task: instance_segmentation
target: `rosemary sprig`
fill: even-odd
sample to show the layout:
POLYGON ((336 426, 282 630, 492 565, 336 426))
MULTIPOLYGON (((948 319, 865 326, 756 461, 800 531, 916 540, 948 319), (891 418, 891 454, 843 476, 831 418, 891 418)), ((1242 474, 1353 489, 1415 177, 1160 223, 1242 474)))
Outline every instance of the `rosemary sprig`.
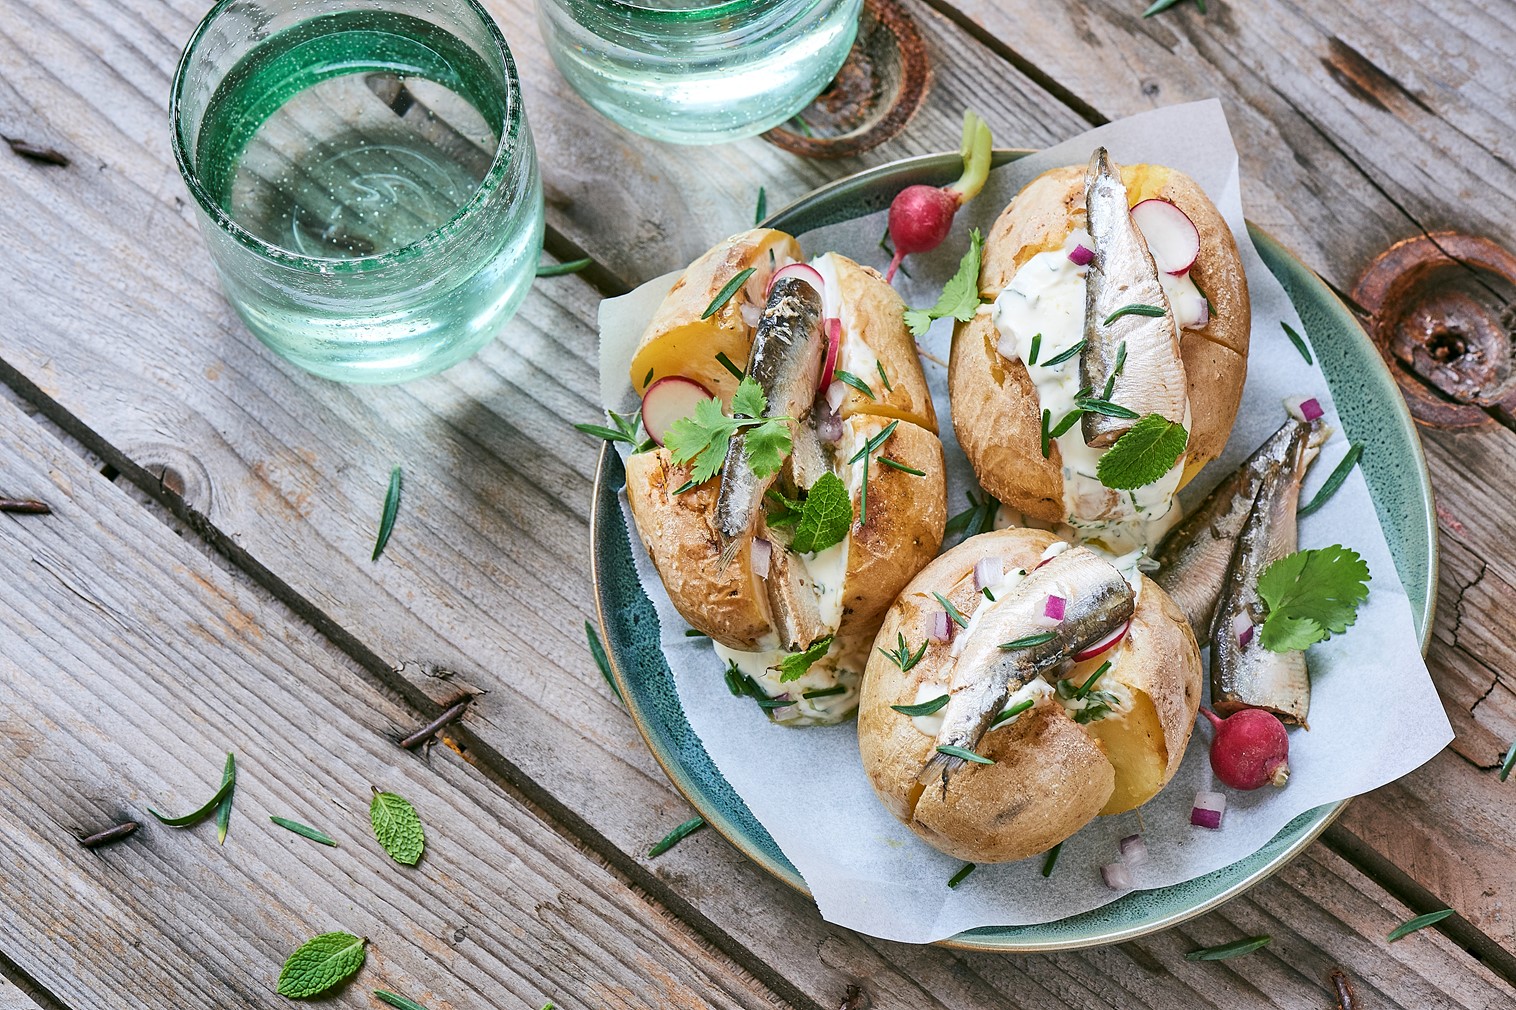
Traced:
POLYGON ((960 628, 968 628, 968 620, 951 601, 939 592, 934 591, 933 595, 943 607, 950 617, 960 628))
POLYGON ((879 457, 878 462, 893 469, 917 476, 925 476, 925 471, 910 466, 888 457, 879 457))
POLYGON ((882 361, 876 360, 876 368, 886 392, 892 392, 893 388, 890 380, 884 368, 882 361))
POLYGON ((1044 367, 1053 367, 1069 360, 1081 353, 1086 344, 1086 340, 1081 339, 1061 353, 1054 357, 1043 363, 1044 367))
POLYGON ((1118 418, 1136 420, 1141 416, 1137 412, 1103 398, 1085 397, 1076 399, 1076 407, 1084 411, 1095 413, 1118 418))
POLYGON ((1224 960, 1244 955, 1265 947, 1272 941, 1269 935, 1262 935, 1239 940, 1231 943, 1195 950, 1185 955, 1187 960, 1200 961, 1224 960))
POLYGON ((425 1006, 401 995, 384 990, 374 990, 373 995, 382 1002, 399 1010, 429 1010, 425 1006))
POLYGON ((1118 319, 1128 315, 1158 318, 1163 316, 1167 313, 1163 307, 1144 303, 1131 303, 1120 307, 1109 314, 1103 321, 1103 325, 1109 325, 1118 319))
POLYGON ((392 470, 382 511, 381 520, 370 561, 377 561, 385 548, 390 537, 396 520, 402 489, 401 466, 395 466, 392 470))
POLYGON ((1067 433, 1080 419, 1085 411, 1076 407, 1067 414, 1050 432, 1050 436, 1055 439, 1067 433))
POLYGON ((1414 917, 1394 929, 1387 937, 1388 942, 1395 942, 1414 932, 1440 922, 1455 913, 1453 908, 1446 908, 1414 917))
POLYGON ((1304 338, 1291 326, 1285 322, 1280 323, 1287 336, 1308 365, 1314 363, 1312 354, 1304 338))
POLYGON ((938 745, 935 749, 939 753, 982 765, 991 765, 996 764, 994 760, 967 749, 951 745, 938 745))
POLYGON ((648 851, 648 858, 657 858, 694 832, 706 826, 704 818, 697 815, 674 829, 648 851))
POLYGON ((937 697, 921 703, 912 705, 891 705, 893 710, 910 717, 917 717, 931 715, 943 708, 950 700, 950 695, 945 693, 937 697))
POLYGON ((880 647, 879 651, 894 663, 903 672, 907 672, 921 660, 928 645, 927 641, 923 641, 919 649, 913 654, 903 633, 897 633, 897 647, 893 652, 880 647))
POLYGON ((337 847, 338 843, 329 836, 319 830, 287 818, 271 815, 270 819, 272 823, 303 837, 329 847, 337 847))
POLYGON ((700 317, 701 320, 709 319, 725 304, 729 301, 755 271, 755 267, 748 267, 731 278, 712 300, 700 317))
POLYGON ((1040 633, 1036 633, 999 644, 999 649, 1008 651, 1027 648, 1053 641, 1057 636, 1056 632, 1048 631, 1040 633))
POLYGON ((755 209, 754 224, 756 226, 762 223, 767 216, 767 205, 766 188, 761 185, 758 192, 755 209))
POLYGON ((838 368, 833 373, 836 380, 840 381, 872 399, 878 399, 869 385, 851 372, 838 368))
POLYGON ((1338 465, 1331 473, 1313 498, 1306 504, 1297 510, 1297 516, 1304 516, 1318 510, 1338 491, 1360 459, 1364 446, 1360 443, 1353 443, 1338 465))
POLYGON ((894 432, 898 426, 899 420, 894 420, 879 432, 867 440, 862 448, 857 451, 847 462, 851 464, 875 453, 894 432))

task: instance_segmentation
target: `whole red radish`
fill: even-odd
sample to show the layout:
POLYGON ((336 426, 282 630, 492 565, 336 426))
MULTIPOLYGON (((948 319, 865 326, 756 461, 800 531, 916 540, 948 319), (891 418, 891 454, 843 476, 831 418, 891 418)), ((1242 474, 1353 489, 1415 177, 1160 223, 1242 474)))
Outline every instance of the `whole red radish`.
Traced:
POLYGON ((1282 722, 1271 713, 1260 709, 1243 709, 1223 719, 1203 707, 1201 711, 1212 724, 1214 733, 1210 749, 1210 761, 1214 774, 1224 785, 1241 790, 1254 790, 1268 783, 1278 787, 1284 786, 1289 776, 1288 751, 1288 737, 1282 722))
POLYGON ((956 211, 982 189, 989 172, 992 140, 988 124, 974 112, 965 110, 961 153, 965 167, 962 176, 952 185, 940 188, 919 184, 908 187, 896 195, 889 210, 888 229, 895 253, 884 277, 891 282, 905 255, 933 250, 948 236, 956 211))

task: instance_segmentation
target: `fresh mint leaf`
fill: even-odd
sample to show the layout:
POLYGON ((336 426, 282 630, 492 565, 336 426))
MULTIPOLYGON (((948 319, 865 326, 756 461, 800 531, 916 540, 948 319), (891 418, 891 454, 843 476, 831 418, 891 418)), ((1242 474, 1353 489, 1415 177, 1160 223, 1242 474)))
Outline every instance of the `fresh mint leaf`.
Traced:
POLYGON ((854 517, 851 500, 843 481, 833 473, 826 472, 816 481, 801 504, 801 511, 791 546, 794 551, 804 554, 824 550, 840 542, 846 537, 854 517))
POLYGON ((280 995, 298 999, 317 995, 333 988, 353 976, 364 963, 366 939, 344 932, 332 932, 318 935, 301 945, 286 961, 278 978, 277 991, 280 995))
POLYGON ((414 866, 422 856, 425 844, 424 831, 418 815, 412 805, 397 794, 380 791, 375 787, 370 813, 371 822, 376 838, 389 855, 398 863, 414 866))
POLYGON ((1131 490, 1151 484, 1163 477, 1173 467, 1185 450, 1189 435, 1184 426, 1156 414, 1149 414, 1136 421, 1097 461, 1097 477, 1105 487, 1121 490, 1131 490))
POLYGON ((1265 648, 1278 652, 1296 651, 1341 632, 1354 623, 1359 605, 1368 597, 1369 568, 1357 553, 1340 545, 1333 545, 1325 548, 1300 551, 1277 560, 1260 575, 1256 591, 1269 610, 1260 632, 1265 648))
POLYGON ((777 666, 782 684, 798 679, 806 673, 814 663, 827 654, 834 637, 829 635, 819 640, 802 652, 786 656, 777 666))
POLYGON ((970 232, 970 247, 961 260, 958 270, 947 282, 936 304, 930 310, 907 309, 903 319, 914 336, 924 336, 934 319, 950 317, 965 322, 972 319, 980 306, 979 279, 983 242, 982 234, 977 228, 970 232))

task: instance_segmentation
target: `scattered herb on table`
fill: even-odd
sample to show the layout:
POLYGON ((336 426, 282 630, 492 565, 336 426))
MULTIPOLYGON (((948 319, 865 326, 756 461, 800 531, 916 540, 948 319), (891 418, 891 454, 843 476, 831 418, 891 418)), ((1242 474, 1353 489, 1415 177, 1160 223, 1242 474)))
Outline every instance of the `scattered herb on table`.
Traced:
POLYGON ((780 661, 776 668, 780 674, 780 683, 787 683, 802 677, 813 664, 826 655, 832 644, 834 636, 828 635, 812 644, 801 652, 789 655, 780 661))
POLYGON ((665 434, 665 445, 669 448, 672 460, 676 465, 692 464, 690 481, 694 486, 703 483, 720 471, 731 437, 744 428, 748 461, 755 475, 766 478, 778 472, 792 447, 787 417, 763 417, 768 402, 757 382, 747 376, 739 384, 732 402, 733 416, 726 415, 720 398, 698 401, 693 416, 676 420, 665 434))
POLYGON ((1327 478, 1320 489, 1309 502, 1297 510, 1297 517, 1308 515, 1318 510, 1338 491, 1360 459, 1363 451, 1363 444, 1354 442, 1338 465, 1327 478))
POLYGON ((400 1010, 429 1010, 425 1006, 406 997, 384 990, 375 990, 373 995, 383 1002, 400 1010))
POLYGON ((969 862, 964 864, 949 880, 947 884, 949 889, 954 889, 976 869, 976 863, 969 862))
POLYGON ((1105 487, 1120 490, 1133 490, 1153 483, 1165 475, 1178 462, 1188 443, 1188 433, 1183 425, 1170 421, 1155 413, 1142 417, 1099 457, 1096 476, 1105 487))
MULTIPOLYGON (((148 811, 163 824, 174 827, 188 827, 196 825, 218 811, 220 805, 233 791, 235 784, 235 774, 228 778, 224 773, 222 782, 215 794, 203 805, 190 813, 179 817, 171 817, 149 807, 148 811)), ((229 752, 228 757, 229 763, 232 756, 229 752)))
POLYGON ((581 271, 587 267, 593 262, 591 258, 580 259, 552 264, 543 263, 539 262, 536 272, 538 278, 556 277, 581 271))
POLYGON ((224 766, 222 788, 226 789, 226 793, 217 806, 216 815, 218 843, 223 845, 229 828, 235 791, 236 765, 234 754, 229 752, 224 766))
POLYGON ((1503 782, 1507 780, 1516 764, 1516 740, 1513 741, 1504 758, 1498 774, 1498 779, 1503 782))
POLYGON ((994 760, 967 749, 952 745, 938 745, 935 750, 939 753, 982 765, 991 765, 996 764, 994 760))
POLYGON ((585 628, 589 650, 604 680, 617 699, 624 704, 624 699, 613 677, 607 655, 597 629, 586 619, 585 628))
POLYGON ((756 270, 756 267, 748 267, 733 276, 715 296, 700 317, 701 320, 709 319, 719 311, 736 293, 756 270))
POLYGON ((697 816, 681 824, 670 832, 650 849, 648 853, 648 858, 655 858, 666 852, 685 838, 696 831, 706 826, 705 818, 697 816))
POLYGON ((1050 877, 1056 864, 1061 852, 1062 842, 1059 842, 1050 849, 1046 854, 1041 871, 1041 875, 1045 878, 1050 877))
POLYGON ((1281 325, 1285 333, 1307 364, 1313 364, 1313 357, 1308 345, 1300 333, 1295 330, 1291 325, 1286 322, 1281 321, 1281 325))
POLYGON ((1001 503, 992 496, 984 492, 982 498, 971 491, 966 494, 969 504, 969 508, 949 518, 944 528, 944 534, 964 533, 965 538, 993 530, 1001 503))
POLYGON ((1393 943, 1417 931, 1440 922, 1455 913, 1451 907, 1417 916, 1396 927, 1387 937, 1388 942, 1393 943))
POLYGON ((970 232, 970 247, 961 260, 958 269, 946 284, 936 304, 930 309, 907 309, 904 314, 904 320, 911 333, 917 337, 925 336, 933 320, 947 317, 966 322, 973 318, 980 305, 979 288, 979 277, 983 243, 982 233, 977 229, 970 232))
POLYGON ((641 424, 641 410, 624 415, 611 411, 606 411, 615 428, 610 428, 602 425, 587 423, 578 423, 573 426, 578 431, 612 442, 625 442, 633 446, 634 454, 646 451, 654 446, 652 440, 646 437, 638 438, 638 431, 641 424))
MULTIPOLYGON (((1156 0, 1142 13, 1144 18, 1150 17, 1174 7, 1184 0, 1156 0)), ((1202 15, 1207 14, 1206 0, 1195 0, 1196 7, 1202 15)))
POLYGON ((1340 545, 1333 545, 1325 548, 1300 551, 1276 560, 1258 577, 1257 592, 1267 608, 1267 615, 1261 628, 1261 641, 1264 647, 1276 652, 1298 651, 1344 631, 1355 622, 1358 607, 1368 596, 1369 568, 1357 553, 1340 545))
POLYGON ((380 523, 374 548, 371 557, 371 561, 377 561, 385 548, 393 530, 399 506, 402 488, 402 468, 397 465, 392 469, 382 511, 380 523))
POLYGON ((414 866, 422 856, 425 845, 424 829, 417 813, 412 805, 398 794, 380 791, 374 786, 370 812, 371 824, 377 840, 389 855, 398 863, 414 866))
POLYGON ((1225 960, 1248 954, 1271 944, 1271 936, 1261 935, 1235 941, 1231 943, 1199 949, 1185 954, 1186 959, 1193 961, 1204 961, 1225 960))
POLYGON ((318 935, 301 945, 285 962, 277 982, 277 994, 296 999, 318 995, 331 989, 352 977, 365 962, 367 940, 346 932, 331 932, 318 935))
POLYGON ((272 823, 303 837, 323 845, 331 847, 338 847, 338 843, 324 832, 293 820, 275 815, 271 815, 270 819, 272 823))
POLYGON ((755 226, 760 225, 767 216, 767 203, 766 190, 764 186, 760 186, 756 202, 754 221, 755 226))

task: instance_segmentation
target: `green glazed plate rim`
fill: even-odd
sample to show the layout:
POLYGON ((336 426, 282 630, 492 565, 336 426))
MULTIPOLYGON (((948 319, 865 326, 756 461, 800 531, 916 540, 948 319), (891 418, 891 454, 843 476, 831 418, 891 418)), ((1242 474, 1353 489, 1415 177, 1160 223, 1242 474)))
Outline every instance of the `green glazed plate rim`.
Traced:
MULTIPOLYGON (((1425 652, 1434 610, 1438 565, 1432 488, 1416 426, 1385 363, 1352 314, 1319 277, 1275 239, 1250 223, 1249 232, 1266 266, 1284 286, 1301 319, 1349 437, 1366 445, 1361 462, 1425 652)), ((712 762, 681 710, 671 673, 660 650, 657 614, 638 583, 618 498, 625 476, 620 457, 607 445, 602 448, 595 475, 591 521, 592 569, 597 617, 614 678, 634 723, 670 780, 707 822, 743 853, 780 880, 809 897, 804 880, 712 762)), ((1258 851, 1243 860, 1190 881, 1128 895, 1088 912, 1042 924, 980 927, 940 941, 940 945, 965 949, 1022 953, 1060 951, 1127 941, 1167 928, 1211 910, 1272 875, 1312 843, 1346 806, 1346 800, 1302 813, 1258 851)), ((962 170, 958 154, 918 156, 855 174, 814 191, 771 216, 763 225, 799 234, 885 209, 901 187, 918 183, 945 185, 962 170)), ((1033 152, 999 149, 996 167, 1033 152)))

